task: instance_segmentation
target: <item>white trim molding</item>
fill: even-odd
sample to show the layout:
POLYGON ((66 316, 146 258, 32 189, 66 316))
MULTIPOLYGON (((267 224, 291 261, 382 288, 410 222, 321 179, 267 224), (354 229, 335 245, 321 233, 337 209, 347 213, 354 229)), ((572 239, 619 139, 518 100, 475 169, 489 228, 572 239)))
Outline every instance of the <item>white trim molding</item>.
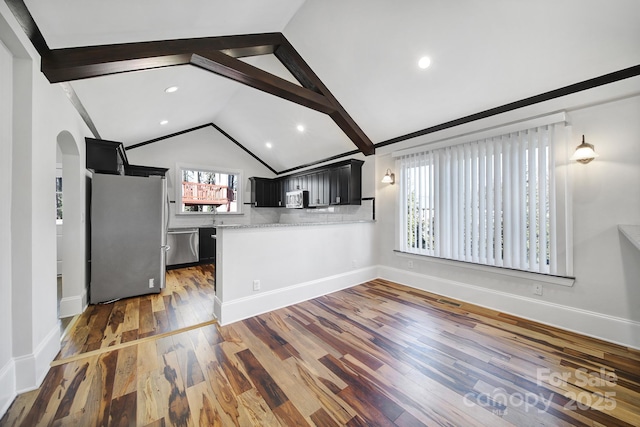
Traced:
POLYGON ((41 384, 49 370, 51 361, 53 360, 60 349, 60 333, 58 324, 56 324, 39 344, 33 353, 20 356, 13 359, 15 363, 16 385, 15 383, 16 391, 19 394, 37 389, 41 384))
POLYGON ((15 383, 17 393, 21 393, 37 389, 35 371, 35 357, 33 353, 22 355, 23 356, 14 357, 13 360, 15 364, 16 384, 15 383))
POLYGON ((378 267, 372 266, 298 284, 229 301, 223 302, 216 297, 214 301, 214 312, 220 324, 224 325, 281 308, 325 295, 330 293, 349 288, 374 279, 378 278, 378 267))
POLYGON ((17 395, 16 388, 16 369, 14 360, 10 359, 0 370, 0 418, 4 415, 11 405, 17 395))
MULTIPOLYGON (((34 351, 35 361, 35 370, 36 388, 39 387, 49 371, 50 364, 55 358, 61 348, 60 337, 60 328, 57 322, 56 323, 47 335, 39 344, 34 351)), ((19 390, 20 394, 23 391, 19 390)))
POLYGON ((399 251, 393 251, 400 257, 419 260, 426 258, 431 262, 465 268, 478 271, 504 275, 523 279, 536 280, 534 281, 562 286, 571 287, 575 284, 575 277, 557 276, 546 274, 531 272, 500 267, 473 263, 430 256, 399 251))
POLYGON ((60 300, 59 318, 71 317, 82 313, 87 306, 87 293, 85 288, 80 296, 78 295, 69 297, 65 297, 60 300))
POLYGON ((380 278, 415 288, 517 316, 523 318, 620 345, 633 348, 640 349, 640 322, 630 320, 586 310, 493 290, 456 281, 379 265, 380 278))

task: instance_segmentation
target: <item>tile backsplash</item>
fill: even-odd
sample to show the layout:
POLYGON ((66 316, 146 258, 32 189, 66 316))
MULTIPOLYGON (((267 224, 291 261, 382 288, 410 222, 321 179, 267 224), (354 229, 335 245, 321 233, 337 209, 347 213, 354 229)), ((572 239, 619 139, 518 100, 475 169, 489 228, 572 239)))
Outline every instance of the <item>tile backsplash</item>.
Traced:
MULTIPOLYGON (((244 205, 242 214, 217 214, 215 220, 217 224, 235 224, 244 225, 248 224, 295 223, 314 223, 348 221, 372 220, 374 216, 374 200, 363 200, 361 205, 332 206, 321 208, 293 209, 279 208, 257 208, 248 204, 244 205)), ((213 222, 213 215, 174 215, 174 206, 172 202, 169 228, 195 227, 210 226, 213 222)))
POLYGON ((297 209, 279 209, 280 212, 279 223, 306 223, 329 222, 348 221, 369 220, 373 219, 373 213, 374 200, 363 200, 361 205, 332 206, 321 208, 297 209))

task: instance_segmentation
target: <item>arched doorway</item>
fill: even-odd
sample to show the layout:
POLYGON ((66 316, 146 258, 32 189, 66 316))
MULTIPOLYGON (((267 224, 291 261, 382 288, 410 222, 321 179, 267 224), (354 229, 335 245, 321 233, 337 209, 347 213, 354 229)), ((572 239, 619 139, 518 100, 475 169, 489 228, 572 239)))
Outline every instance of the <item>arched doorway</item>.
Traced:
POLYGON ((62 289, 59 298, 59 318, 68 318, 81 313, 86 303, 85 270, 85 253, 84 226, 85 216, 81 185, 84 175, 81 169, 80 150, 74 137, 67 131, 61 131, 56 138, 60 157, 57 161, 61 166, 62 174, 62 210, 61 235, 59 247, 62 252, 57 258, 62 261, 61 275, 62 283, 62 289))

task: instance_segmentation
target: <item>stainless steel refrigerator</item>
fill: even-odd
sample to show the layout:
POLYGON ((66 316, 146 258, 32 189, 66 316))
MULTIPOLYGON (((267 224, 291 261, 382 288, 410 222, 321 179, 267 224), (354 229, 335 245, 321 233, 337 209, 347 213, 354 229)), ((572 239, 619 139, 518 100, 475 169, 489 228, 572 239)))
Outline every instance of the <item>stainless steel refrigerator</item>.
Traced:
POLYGON ((91 207, 90 226, 91 234, 90 291, 89 300, 92 304, 151 293, 158 293, 165 283, 167 207, 166 178, 158 176, 143 177, 94 173, 91 182, 91 207))

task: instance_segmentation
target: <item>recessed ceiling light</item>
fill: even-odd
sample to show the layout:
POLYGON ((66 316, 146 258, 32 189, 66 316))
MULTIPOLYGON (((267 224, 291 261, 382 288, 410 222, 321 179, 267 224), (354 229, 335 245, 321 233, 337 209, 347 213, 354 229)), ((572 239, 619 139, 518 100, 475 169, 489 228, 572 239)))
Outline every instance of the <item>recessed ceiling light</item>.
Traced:
POLYGON ((266 142, 265 145, 267 148, 271 149, 273 145, 272 144, 271 142, 266 142))
POLYGON ((165 89, 166 94, 167 93, 172 93, 177 91, 178 89, 178 87, 176 86, 172 86, 165 89))
POLYGON ((305 131, 305 127, 301 124, 299 124, 298 126, 297 124, 297 129, 299 132, 303 132, 305 131))
POLYGON ((168 124, 168 120, 162 120, 161 122, 160 120, 160 125, 164 125, 163 126, 167 124, 168 124))
POLYGON ((425 69, 429 67, 431 63, 431 61, 429 57, 425 56, 421 58, 420 58, 418 62, 418 66, 422 69, 425 69))

